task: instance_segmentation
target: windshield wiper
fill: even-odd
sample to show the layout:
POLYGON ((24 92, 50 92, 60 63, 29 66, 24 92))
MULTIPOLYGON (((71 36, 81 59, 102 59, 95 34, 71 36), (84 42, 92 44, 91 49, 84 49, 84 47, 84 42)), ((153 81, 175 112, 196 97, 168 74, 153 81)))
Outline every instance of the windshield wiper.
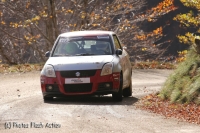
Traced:
POLYGON ((81 54, 76 54, 76 56, 86 56, 90 55, 94 55, 96 54, 86 53, 79 53, 81 54))

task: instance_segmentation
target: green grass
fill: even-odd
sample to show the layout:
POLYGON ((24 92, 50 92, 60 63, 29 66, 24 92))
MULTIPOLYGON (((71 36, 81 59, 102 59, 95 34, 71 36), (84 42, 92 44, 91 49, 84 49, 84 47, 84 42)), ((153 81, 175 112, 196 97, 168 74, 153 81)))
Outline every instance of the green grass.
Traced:
POLYGON ((185 61, 179 64, 177 68, 174 72, 174 73, 170 75, 168 79, 166 81, 160 93, 159 92, 159 97, 163 99, 167 99, 171 101, 171 103, 187 103, 194 102, 199 104, 200 102, 200 59, 200 55, 196 54, 193 50, 190 50, 185 61))

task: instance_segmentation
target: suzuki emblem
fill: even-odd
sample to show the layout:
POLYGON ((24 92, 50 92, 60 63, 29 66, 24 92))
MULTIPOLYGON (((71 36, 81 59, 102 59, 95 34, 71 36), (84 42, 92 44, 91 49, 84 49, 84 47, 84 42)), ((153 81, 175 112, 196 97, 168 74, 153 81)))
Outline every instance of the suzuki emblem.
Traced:
POLYGON ((78 78, 80 76, 80 72, 76 72, 75 74, 78 78))

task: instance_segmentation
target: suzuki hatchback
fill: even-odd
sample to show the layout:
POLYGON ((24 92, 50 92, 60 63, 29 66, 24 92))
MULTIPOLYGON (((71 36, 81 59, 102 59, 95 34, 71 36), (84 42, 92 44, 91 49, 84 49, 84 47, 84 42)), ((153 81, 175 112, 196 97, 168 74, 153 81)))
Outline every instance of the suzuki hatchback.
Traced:
POLYGON ((126 51, 126 47, 123 47, 115 33, 110 31, 77 31, 73 32, 69 32, 59 35, 51 51, 46 52, 46 57, 49 57, 43 68, 41 72, 41 88, 43 95, 45 101, 54 99, 53 97, 81 95, 103 95, 112 94, 113 99, 116 101, 122 101, 122 97, 132 96, 132 67, 130 62, 128 53, 126 51))

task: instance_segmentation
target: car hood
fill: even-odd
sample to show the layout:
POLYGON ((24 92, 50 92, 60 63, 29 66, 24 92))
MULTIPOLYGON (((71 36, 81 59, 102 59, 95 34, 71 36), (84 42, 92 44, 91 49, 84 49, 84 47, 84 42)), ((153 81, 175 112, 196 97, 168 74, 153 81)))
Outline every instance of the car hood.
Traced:
POLYGON ((50 57, 46 63, 54 66, 55 71, 59 71, 74 70, 83 70, 98 69, 102 69, 103 65, 108 62, 112 62, 112 61, 114 57, 113 55, 103 55, 99 56, 78 56, 60 57, 50 57))

